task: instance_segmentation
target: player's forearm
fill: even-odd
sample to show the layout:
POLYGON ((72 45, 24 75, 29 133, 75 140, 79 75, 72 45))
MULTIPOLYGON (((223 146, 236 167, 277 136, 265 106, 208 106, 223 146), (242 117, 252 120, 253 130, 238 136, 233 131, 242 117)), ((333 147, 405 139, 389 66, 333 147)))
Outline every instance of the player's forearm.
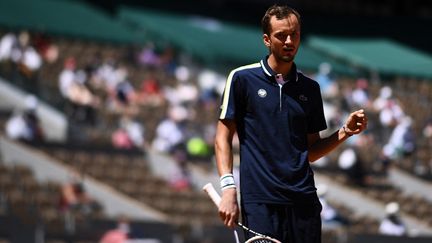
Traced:
POLYGON ((228 136, 228 137, 219 135, 219 137, 217 133, 215 141, 215 150, 216 160, 219 176, 221 176, 221 187, 222 193, 221 202, 219 206, 219 213, 221 218, 226 226, 233 228, 236 223, 238 219, 239 212, 237 200, 237 191, 234 183, 234 179, 231 175, 232 180, 230 184, 232 184, 235 186, 223 186, 228 183, 222 179, 223 177, 227 178, 232 172, 233 168, 232 141, 232 137, 228 136))
POLYGON ((234 134, 236 130, 236 123, 232 120, 219 120, 217 126, 217 130, 215 138, 215 154, 218 171, 220 176, 228 173, 232 173, 233 165, 233 157, 232 142, 234 134))
POLYGON ((309 147, 308 156, 310 162, 313 162, 326 155, 332 151, 336 148, 348 138, 350 136, 343 130, 345 129, 341 128, 328 137, 319 139, 319 140, 309 147))
POLYGON ((219 174, 219 176, 221 176, 228 173, 232 173, 233 167, 233 161, 232 146, 231 142, 228 141, 224 139, 216 139, 215 144, 215 154, 217 167, 219 174))

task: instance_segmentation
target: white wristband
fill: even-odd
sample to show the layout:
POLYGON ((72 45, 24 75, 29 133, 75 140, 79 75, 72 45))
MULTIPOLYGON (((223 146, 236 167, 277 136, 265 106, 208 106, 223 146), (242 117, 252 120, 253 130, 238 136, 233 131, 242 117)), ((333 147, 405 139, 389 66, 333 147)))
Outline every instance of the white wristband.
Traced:
POLYGON ((236 187, 234 178, 232 174, 230 173, 226 174, 225 174, 220 177, 220 186, 221 190, 227 189, 230 188, 234 188, 236 187))
POLYGON ((236 185, 235 184, 229 185, 228 185, 220 189, 223 191, 226 189, 232 188, 236 188, 236 185))

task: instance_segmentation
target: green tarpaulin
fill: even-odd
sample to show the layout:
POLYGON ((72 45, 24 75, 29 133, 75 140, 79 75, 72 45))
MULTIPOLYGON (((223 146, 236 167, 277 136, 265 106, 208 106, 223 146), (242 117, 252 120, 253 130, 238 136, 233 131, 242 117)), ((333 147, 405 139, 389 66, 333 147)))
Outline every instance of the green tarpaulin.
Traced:
MULTIPOLYGON (((168 42, 204 61, 208 64, 216 63, 227 66, 240 65, 256 62, 268 53, 262 39, 262 33, 259 27, 253 28, 196 16, 181 15, 144 9, 133 9, 126 7, 122 7, 118 15, 121 20, 138 26, 148 36, 161 43, 168 42)), ((318 52, 311 49, 306 45, 302 45, 296 58, 296 62, 299 68, 315 71, 323 61, 330 63, 335 71, 346 74, 354 74, 353 69, 342 63, 339 63, 318 52)))
POLYGON ((311 37, 308 40, 308 45, 317 50, 330 56, 335 57, 356 66, 383 74, 390 75, 398 75, 429 78, 432 78, 432 57, 419 51, 386 39, 364 39, 360 38, 354 39, 323 37, 311 37))
MULTIPOLYGON (((256 62, 268 52, 262 41, 262 34, 259 27, 253 28, 197 16, 180 15, 150 10, 121 7, 115 19, 81 1, 63 0, 40 0, 36 1, 18 0, 2 0, 0 4, 0 25, 14 29, 22 29, 91 39, 127 43, 139 43, 144 44, 146 40, 151 40, 157 44, 169 43, 203 61, 208 65, 231 67, 256 62)), ((338 63, 324 55, 311 49, 306 45, 302 45, 296 58, 296 62, 301 69, 316 70, 320 63, 325 61, 331 63, 335 71, 352 74, 352 70, 342 63, 338 63)))
POLYGON ((117 21, 100 11, 80 1, 54 0, 0 0, 0 25, 10 28, 19 29, 25 29, 50 33, 88 38, 96 40, 101 40, 117 42, 138 42, 142 39, 140 34, 133 32, 117 21))
POLYGON ((216 20, 195 16, 179 15, 142 9, 138 10, 124 7, 119 10, 119 18, 124 21, 132 22, 136 24, 149 35, 160 42, 169 42, 197 57, 207 62, 213 62, 221 60, 236 62, 251 62, 256 61, 257 57, 265 55, 266 51, 263 47, 261 36, 257 30, 231 24, 227 24, 216 20))

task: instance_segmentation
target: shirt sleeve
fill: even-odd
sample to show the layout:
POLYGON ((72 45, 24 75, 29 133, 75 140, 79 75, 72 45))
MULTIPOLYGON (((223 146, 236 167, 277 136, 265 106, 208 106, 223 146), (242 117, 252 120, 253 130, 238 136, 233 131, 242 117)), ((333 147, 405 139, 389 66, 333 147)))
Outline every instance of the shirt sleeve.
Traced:
POLYGON ((226 82, 224 92, 222 98, 222 104, 220 108, 220 112, 219 119, 223 120, 224 119, 234 119, 236 114, 236 87, 238 84, 238 74, 234 69, 229 75, 226 82))
POLYGON ((313 97, 316 97, 313 102, 313 106, 310 119, 309 118, 308 127, 308 133, 316 133, 321 131, 327 129, 327 125, 324 113, 323 102, 319 85, 317 82, 315 87, 314 85, 313 93, 313 97))

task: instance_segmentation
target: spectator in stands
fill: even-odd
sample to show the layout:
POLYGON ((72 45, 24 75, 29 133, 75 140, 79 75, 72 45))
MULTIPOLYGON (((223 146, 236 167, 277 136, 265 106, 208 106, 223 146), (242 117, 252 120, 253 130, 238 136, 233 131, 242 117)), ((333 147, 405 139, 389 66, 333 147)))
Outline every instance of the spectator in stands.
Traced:
POLYGON ((109 94, 114 93, 115 87, 119 81, 119 80, 124 73, 117 71, 117 66, 116 61, 112 59, 102 60, 96 57, 96 59, 92 61, 94 71, 94 75, 92 78, 92 83, 94 83, 94 86, 101 87, 105 92, 109 94))
POLYGON ((128 150, 133 148, 133 143, 129 136, 127 132, 124 128, 120 126, 120 127, 115 130, 111 136, 111 140, 112 144, 115 148, 128 150))
POLYGON ((76 70, 76 63, 75 58, 71 57, 65 60, 64 67, 59 76, 59 86, 60 92, 67 102, 67 108, 66 108, 68 116, 74 121, 79 123, 95 125, 96 121, 96 110, 100 104, 100 99, 92 93, 86 85, 87 77, 86 73, 82 70, 76 70))
POLYGON ((414 151, 416 147, 414 133, 412 129, 412 120, 410 116, 405 116, 392 131, 389 141, 387 143, 383 148, 382 153, 382 163, 387 167, 391 161, 406 156, 411 155, 414 151))
POLYGON ((224 78, 213 71, 209 70, 203 70, 198 76, 198 86, 200 90, 200 93, 199 98, 204 107, 204 109, 211 109, 216 106, 217 106, 219 99, 218 87, 219 83, 224 83, 224 78))
POLYGON ((339 168, 346 174, 346 178, 354 185, 359 186, 367 186, 367 178, 363 163, 358 152, 356 148, 351 146, 346 148, 342 152, 339 156, 338 161, 339 168))
POLYGON ((126 106, 135 104, 136 96, 134 88, 128 79, 123 79, 123 80, 119 82, 116 86, 116 101, 122 105, 120 106, 126 106))
POLYGON ((15 33, 11 32, 10 32, 2 36, 0 43, 0 62, 2 62, 12 60, 19 60, 13 57, 18 54, 17 53, 13 53, 18 50, 18 45, 19 45, 17 37, 15 33))
POLYGON ((144 131, 145 133, 144 127, 138 122, 134 119, 128 115, 123 115, 120 120, 120 124, 118 129, 113 133, 112 138, 112 142, 114 147, 124 149, 130 149, 135 148, 145 150, 147 146, 145 140, 144 131))
POLYGON ((5 34, 0 41, 0 60, 2 76, 14 82, 18 85, 23 85, 21 75, 19 69, 19 63, 22 57, 22 48, 18 39, 18 35, 14 32, 10 32, 5 34))
POLYGON ((380 133, 377 137, 382 139, 381 143, 382 142, 386 142, 389 137, 392 130, 399 122, 402 117, 405 116, 403 111, 399 104, 398 100, 392 96, 392 92, 393 94, 392 88, 388 86, 383 86, 380 90, 379 96, 373 101, 373 108, 379 115, 379 119, 381 127, 379 131, 380 133))
POLYGON ((26 31, 22 31, 18 37, 18 42, 19 46, 18 46, 20 54, 16 62, 21 78, 23 78, 25 82, 23 83, 24 87, 28 87, 33 93, 37 93, 37 81, 38 77, 37 73, 42 65, 42 59, 40 55, 32 45, 31 35, 26 31))
POLYGON ((139 243, 161 243, 161 241, 157 239, 144 238, 144 232, 133 224, 128 217, 124 215, 118 216, 115 228, 109 230, 104 233, 100 239, 99 243, 130 243, 134 242, 139 243))
POLYGON ((190 77, 190 71, 188 67, 184 66, 180 66, 176 68, 175 74, 177 83, 176 83, 175 87, 167 87, 165 90, 165 96, 166 98, 172 106, 176 106, 180 105, 187 106, 191 104, 195 104, 198 99, 199 93, 198 89, 196 85, 189 81, 190 77))
POLYGON ((373 107, 376 111, 380 111, 385 108, 388 102, 392 97, 392 88, 388 86, 385 86, 381 87, 378 97, 373 101, 373 107))
POLYGON ((191 187, 191 179, 187 161, 187 155, 185 150, 183 146, 181 145, 175 147, 171 153, 172 156, 175 162, 175 164, 169 174, 169 183, 171 187, 172 188, 177 191, 182 191, 189 190, 191 187))
POLYGON ((103 59, 102 61, 102 56, 100 52, 97 52, 92 55, 87 57, 83 62, 85 63, 83 68, 88 78, 88 81, 89 85, 94 92, 100 94, 105 94, 105 90, 104 83, 98 72, 99 69, 102 65, 103 59))
POLYGON ((349 220, 339 214, 335 208, 327 202, 327 198, 326 197, 328 190, 328 186, 325 184, 318 184, 317 187, 317 192, 321 205, 322 205, 321 218, 323 222, 323 226, 325 227, 329 227, 333 228, 334 227, 345 226, 349 224, 349 220))
POLYGON ((353 107, 370 107, 371 103, 371 101, 369 97, 368 86, 368 80, 363 78, 361 78, 356 81, 356 87, 353 91, 351 96, 352 106, 353 107))
POLYGON ((129 235, 131 230, 130 223, 129 219, 125 216, 120 216, 117 220, 117 224, 115 229, 108 230, 108 231, 104 233, 99 243, 127 243, 129 238, 130 238, 129 235))
POLYGON ((386 205, 385 209, 386 213, 386 217, 381 221, 379 228, 379 233, 387 235, 400 236, 406 235, 407 233, 407 228, 403 221, 402 220, 399 215, 399 204, 396 202, 391 202, 386 205))
POLYGON ((60 94, 66 99, 68 99, 68 95, 70 87, 75 81, 75 75, 76 63, 75 58, 71 57, 68 57, 64 62, 64 64, 63 69, 59 75, 59 79, 58 82, 60 94))
POLYGON ((428 119, 427 119, 426 123, 422 131, 423 136, 426 138, 432 138, 432 117, 428 119))
POLYGON ((379 116, 381 124, 385 127, 389 127, 392 128, 398 124, 400 120, 400 119, 404 117, 404 113, 402 109, 399 104, 399 101, 396 99, 390 99, 392 100, 388 100, 388 101, 380 112, 379 116))
POLYGON ((10 117, 6 123, 6 133, 9 138, 14 139, 21 140, 29 142, 39 142, 44 140, 44 133, 40 124, 39 118, 37 112, 38 101, 36 97, 32 95, 28 95, 25 100, 24 111, 15 111, 11 118, 10 117))
POLYGON ((153 67, 158 67, 160 64, 160 58, 156 52, 154 43, 150 42, 148 42, 137 55, 137 63, 142 66, 153 67))
POLYGON ((14 33, 9 33, 4 36, 0 42, 0 61, 6 61, 6 63, 10 64, 8 72, 6 76, 20 86, 30 91, 35 94, 38 94, 38 74, 43 62, 42 58, 32 44, 32 41, 30 35, 27 31, 21 31, 17 37, 14 33))
POLYGON ((83 214, 88 215, 100 209, 100 205, 88 194, 85 188, 82 177, 76 173, 72 173, 71 176, 70 181, 65 184, 61 187, 61 194, 59 203, 59 207, 61 211, 65 213, 74 212, 78 212, 83 214))
POLYGON ((40 68, 42 65, 42 58, 33 46, 28 45, 23 49, 23 53, 20 65, 21 72, 28 78, 32 78, 40 68))
POLYGON ((123 66, 113 66, 114 70, 109 71, 109 67, 108 65, 106 72, 112 72, 112 76, 107 76, 103 78, 106 92, 108 94, 106 102, 107 108, 111 111, 115 113, 121 113, 125 112, 129 113, 138 114, 139 113, 137 105, 138 103, 138 95, 130 81, 128 79, 128 69, 123 66))
POLYGON ((337 84, 331 76, 331 74, 332 66, 328 63, 324 62, 319 65, 319 69, 317 74, 315 75, 315 79, 320 85, 320 86, 322 93, 323 98, 330 98, 335 97, 338 93, 338 89, 337 84))
POLYGON ((156 136, 152 143, 152 147, 157 151, 166 153, 170 153, 175 147, 183 143, 185 139, 185 135, 182 127, 182 123, 187 117, 188 113, 185 108, 180 106, 176 106, 169 109, 168 113, 168 117, 158 124, 156 131, 156 136))
POLYGON ((155 74, 154 75, 154 71, 150 71, 152 72, 147 73, 141 84, 141 86, 137 93, 139 103, 143 105, 155 106, 159 106, 162 105, 165 99, 162 92, 158 81, 155 74))
POLYGON ((43 60, 44 61, 48 63, 53 63, 57 61, 59 55, 59 51, 58 47, 48 36, 43 33, 36 33, 33 39, 34 46, 37 51, 41 56, 43 60))

